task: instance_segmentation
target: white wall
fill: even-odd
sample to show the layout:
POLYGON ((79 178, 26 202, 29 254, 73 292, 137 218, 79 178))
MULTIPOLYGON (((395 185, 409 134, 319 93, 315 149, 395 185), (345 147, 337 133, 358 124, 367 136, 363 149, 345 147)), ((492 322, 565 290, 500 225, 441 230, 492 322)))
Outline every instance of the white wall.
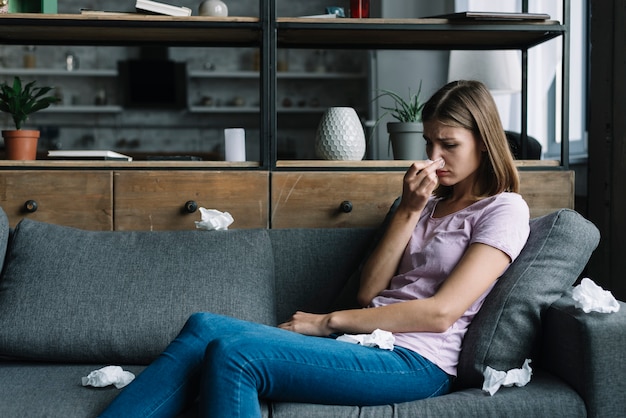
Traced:
MULTIPOLYGON (((382 89, 395 91, 404 96, 417 91, 421 79, 422 82, 422 100, 426 100, 440 87, 447 82, 448 51, 399 51, 381 50, 372 52, 372 80, 371 85, 372 97, 376 97, 376 92, 382 89)), ((413 18, 429 16, 451 12, 453 8, 453 0, 448 0, 433 2, 400 2, 396 0, 382 1, 380 15, 384 18, 413 18)), ((371 157, 379 159, 392 159, 393 157, 388 146, 388 135, 386 131, 386 122, 392 120, 388 115, 379 124, 372 138, 371 157)), ((378 103, 373 103, 371 112, 373 121, 377 120, 382 113, 378 103)))

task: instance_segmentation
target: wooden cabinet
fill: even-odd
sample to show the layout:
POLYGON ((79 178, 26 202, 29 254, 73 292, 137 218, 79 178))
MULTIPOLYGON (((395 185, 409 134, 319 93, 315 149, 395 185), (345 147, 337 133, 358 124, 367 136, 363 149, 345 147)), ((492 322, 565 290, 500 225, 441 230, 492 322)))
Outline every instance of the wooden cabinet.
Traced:
POLYGON ((561 208, 574 208, 575 180, 573 171, 543 170, 536 171, 520 171, 520 193, 529 205, 531 218, 545 215, 561 208))
POLYGON ((233 216, 234 222, 230 228, 263 228, 268 226, 269 202, 268 204, 269 173, 261 171, 172 171, 142 170, 140 171, 117 171, 114 175, 114 226, 116 230, 168 230, 195 229, 195 222, 201 219, 198 207, 228 212, 233 216))
POLYGON ((92 230, 111 230, 113 226, 112 195, 112 172, 103 171, 83 171, 12 170, 8 171, 0 171, 0 205, 7 214, 12 228, 23 218, 92 230))
POLYGON ((402 186, 403 172, 366 171, 362 172, 276 172, 272 173, 272 211, 271 222, 272 228, 305 227, 367 227, 379 224, 396 198, 401 194, 402 186))
MULTIPOLYGON (((272 173, 272 213, 271 224, 273 228, 304 227, 367 227, 379 225, 393 202, 402 192, 403 172, 393 171, 370 171, 366 172, 278 172, 272 173)), ((574 208, 574 171, 537 170, 535 171, 520 171, 521 188, 520 192, 529 206, 531 217, 538 217, 562 208, 574 208)))
MULTIPOLYGON (((309 227, 323 228, 346 227, 369 227, 379 225, 393 202, 402 193, 403 170, 383 170, 309 171, 301 170, 268 172, 264 170, 192 170, 168 169, 117 170, 113 168, 100 170, 0 170, 0 205, 7 214, 12 228, 24 217, 36 220, 91 230, 170 230, 195 229, 194 221, 201 220, 199 207, 229 212, 235 220, 230 229, 309 227)), ((521 175, 521 193, 531 209, 531 217, 537 217, 561 208, 574 208, 574 172, 561 170, 522 170, 521 175)), ((46 164, 36 163, 40 166, 51 167, 46 164)))
MULTIPOLYGON (((277 17, 274 1, 260 0, 258 17, 229 17, 223 18, 126 15, 63 15, 9 14, 0 16, 0 43, 23 45, 124 45, 258 48, 260 53, 258 122, 259 159, 243 163, 207 162, 174 163, 134 161, 129 163, 40 161, 29 163, 2 162, 0 174, 3 178, 2 203, 13 223, 22 216, 91 229, 147 230, 192 229, 200 214, 185 213, 186 202, 231 213, 236 221, 231 228, 275 227, 340 227, 377 225, 401 190, 404 168, 387 161, 339 162, 278 161, 277 90, 276 56, 279 49, 479 49, 519 49, 524 54, 533 46, 561 36, 566 45, 568 25, 553 21, 530 22, 516 21, 491 22, 438 19, 313 19, 277 17), (25 216, 21 211, 26 200, 38 200, 40 209, 25 216)), ((561 207, 573 207, 573 173, 568 170, 568 122, 566 113, 561 119, 563 140, 561 160, 555 164, 540 160, 541 172, 536 166, 522 173, 522 193, 529 203, 533 217, 561 207)), ((566 108, 568 90, 565 82, 561 100, 566 108)), ((522 125, 526 126, 526 112, 522 112, 522 125)), ((522 92, 525 99, 527 88, 523 85, 522 92)))

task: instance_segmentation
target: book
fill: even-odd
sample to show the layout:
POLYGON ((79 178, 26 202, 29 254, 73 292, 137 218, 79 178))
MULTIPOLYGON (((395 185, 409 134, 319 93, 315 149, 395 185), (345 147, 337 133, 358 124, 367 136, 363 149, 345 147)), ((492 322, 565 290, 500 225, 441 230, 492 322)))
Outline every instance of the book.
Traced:
POLYGON ((485 20, 508 21, 543 21, 551 19, 548 14, 538 13, 499 12, 482 12, 466 11, 464 12, 458 12, 449 14, 445 14, 433 16, 429 16, 428 18, 440 18, 454 20, 485 20))
POLYGON ((80 11, 82 15, 134 15, 138 14, 136 12, 114 11, 102 10, 98 10, 86 8, 81 8, 80 11))
POLYGON ((329 14, 314 15, 300 16, 300 18, 337 18, 338 16, 337 14, 333 13, 327 13, 329 14))
POLYGON ((132 161, 132 157, 109 150, 48 150, 48 158, 65 159, 73 159, 96 160, 109 160, 128 161, 132 161))
POLYGON ((192 10, 186 7, 170 5, 170 4, 163 3, 150 0, 137 0, 135 7, 139 11, 172 16, 191 16, 192 10))

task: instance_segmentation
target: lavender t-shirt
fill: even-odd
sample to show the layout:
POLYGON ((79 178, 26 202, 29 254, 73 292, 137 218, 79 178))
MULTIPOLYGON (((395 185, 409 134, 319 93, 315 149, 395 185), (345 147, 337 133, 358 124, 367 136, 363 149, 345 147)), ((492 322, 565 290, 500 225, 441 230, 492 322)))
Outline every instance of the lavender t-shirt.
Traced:
MULTIPOLYGON (((439 198, 431 198, 424 209, 400 262, 397 275, 392 278, 388 288, 373 299, 370 306, 375 307, 411 300, 427 298, 435 294, 440 286, 457 264, 471 243, 482 243, 501 250, 513 260, 518 256, 526 241, 529 233, 529 211, 526 203, 519 194, 506 192, 479 201, 455 213, 438 218, 432 217, 439 198)), ((395 333, 395 344, 417 352, 437 365, 448 374, 455 376, 463 338, 472 319, 480 308, 493 285, 446 331, 441 333, 419 332, 395 333)))

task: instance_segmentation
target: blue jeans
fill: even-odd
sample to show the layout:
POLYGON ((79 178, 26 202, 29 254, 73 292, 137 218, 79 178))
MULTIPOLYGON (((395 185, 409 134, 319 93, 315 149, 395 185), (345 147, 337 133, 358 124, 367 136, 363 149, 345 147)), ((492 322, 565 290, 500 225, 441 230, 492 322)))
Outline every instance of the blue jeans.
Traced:
POLYGON ((125 388, 100 417, 174 417, 198 397, 201 417, 261 417, 259 399, 284 402, 297 402, 346 405, 379 405, 403 402, 441 395, 449 392, 450 378, 441 369, 415 352, 399 347, 391 351, 357 345, 326 338, 306 336, 285 330, 208 313, 198 313, 191 316, 178 336, 159 357, 125 388))

